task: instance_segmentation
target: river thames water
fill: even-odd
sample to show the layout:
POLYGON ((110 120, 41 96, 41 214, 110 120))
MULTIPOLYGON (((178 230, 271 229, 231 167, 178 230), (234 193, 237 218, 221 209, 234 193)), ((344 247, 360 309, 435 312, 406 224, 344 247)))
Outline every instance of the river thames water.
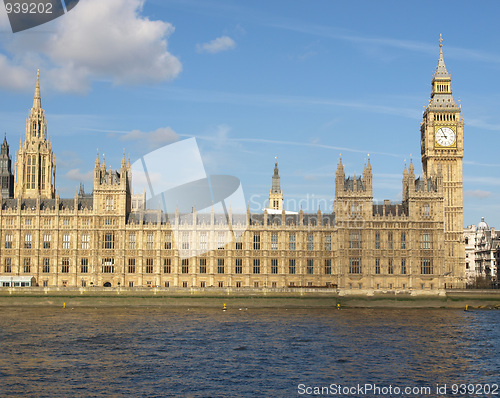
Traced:
POLYGON ((324 396, 364 397, 369 396, 487 396, 475 386, 491 386, 490 396, 500 396, 500 389, 495 392, 494 384, 500 384, 500 311, 418 310, 381 309, 305 310, 229 308, 226 312, 217 309, 115 308, 0 308, 0 396, 49 397, 268 397, 321 396, 315 393, 322 392, 324 396), (463 389, 468 387, 483 394, 470 394, 463 389), (394 388, 401 388, 400 395, 396 394, 394 388), (413 389, 431 387, 430 391, 413 389))

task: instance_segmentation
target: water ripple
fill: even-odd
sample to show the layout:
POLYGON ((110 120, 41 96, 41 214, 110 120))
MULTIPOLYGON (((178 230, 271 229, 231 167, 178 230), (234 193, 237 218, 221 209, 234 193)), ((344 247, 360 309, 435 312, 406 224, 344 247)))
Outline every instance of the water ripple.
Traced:
POLYGON ((51 308, 1 308, 0 313, 0 338, 3 347, 0 357, 0 375, 2 382, 2 395, 33 397, 111 396, 116 397, 285 397, 298 396, 298 385, 327 386, 334 383, 346 386, 362 384, 433 387, 447 383, 498 383, 500 336, 500 311, 467 312, 448 310, 306 310, 254 309, 222 312, 214 309, 187 309, 76 308, 71 311, 51 308))

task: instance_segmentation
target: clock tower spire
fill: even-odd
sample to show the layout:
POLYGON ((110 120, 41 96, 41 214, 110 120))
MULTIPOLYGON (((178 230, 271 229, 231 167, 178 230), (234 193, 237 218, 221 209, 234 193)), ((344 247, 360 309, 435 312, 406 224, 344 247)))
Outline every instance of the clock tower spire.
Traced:
POLYGON ((438 62, 431 85, 432 85, 431 94, 428 105, 423 114, 423 120, 421 124, 421 152, 424 178, 435 177, 441 168, 442 175, 444 198, 444 219, 446 254, 448 259, 446 262, 449 285, 459 286, 464 274, 465 249, 463 238, 463 163, 464 139, 463 120, 460 106, 455 101, 452 94, 451 77, 444 63, 442 38, 440 34, 440 49, 438 62))

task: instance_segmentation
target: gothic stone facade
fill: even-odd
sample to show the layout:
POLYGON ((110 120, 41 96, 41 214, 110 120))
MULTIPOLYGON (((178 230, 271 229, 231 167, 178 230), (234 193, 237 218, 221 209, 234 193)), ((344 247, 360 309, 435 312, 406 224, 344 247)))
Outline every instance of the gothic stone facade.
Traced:
POLYGON ((26 137, 17 154, 13 197, 2 190, 0 214, 0 275, 5 276, 32 276, 40 286, 184 287, 279 288, 295 286, 317 286, 327 288, 389 290, 439 289, 464 286, 464 262, 462 182, 463 126, 460 108, 456 106, 451 95, 451 81, 445 67, 441 48, 430 100, 421 125, 423 176, 416 179, 413 163, 404 167, 401 204, 373 204, 371 165, 369 159, 362 176, 346 177, 341 159, 338 165, 335 180, 335 195, 333 213, 291 214, 282 208, 282 195, 276 163, 270 197, 271 211, 258 214, 234 214, 198 213, 195 208, 190 214, 166 214, 159 210, 148 210, 142 205, 132 207, 131 164, 122 158, 120 170, 110 170, 98 155, 95 163, 93 193, 85 194, 82 189, 71 199, 60 199, 55 190, 55 160, 46 132, 46 124, 41 103, 38 76, 33 106, 27 122, 26 137))

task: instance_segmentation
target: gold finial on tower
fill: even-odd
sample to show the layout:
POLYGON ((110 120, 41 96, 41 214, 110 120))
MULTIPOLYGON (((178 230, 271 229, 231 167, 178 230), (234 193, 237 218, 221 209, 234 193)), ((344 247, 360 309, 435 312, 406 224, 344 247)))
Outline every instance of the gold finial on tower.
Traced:
POLYGON ((440 40, 439 38, 440 46, 441 47, 442 47, 443 37, 442 39, 442 34, 440 34, 440 40))

